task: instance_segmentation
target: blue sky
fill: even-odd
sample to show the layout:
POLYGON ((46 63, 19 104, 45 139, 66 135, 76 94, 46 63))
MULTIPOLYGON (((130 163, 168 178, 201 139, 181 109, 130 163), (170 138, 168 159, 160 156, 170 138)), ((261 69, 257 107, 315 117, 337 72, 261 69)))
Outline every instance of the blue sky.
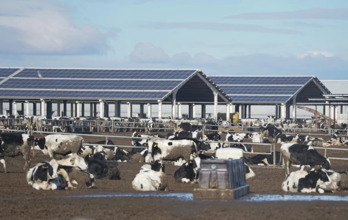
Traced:
POLYGON ((290 1, 276 0, 219 0, 215 1, 197 0, 127 0, 123 1, 115 0, 2 0, 0 11, 0 67, 44 67, 97 68, 194 69, 200 69, 208 75, 313 75, 323 80, 348 79, 348 1, 336 0, 294 0, 290 1))

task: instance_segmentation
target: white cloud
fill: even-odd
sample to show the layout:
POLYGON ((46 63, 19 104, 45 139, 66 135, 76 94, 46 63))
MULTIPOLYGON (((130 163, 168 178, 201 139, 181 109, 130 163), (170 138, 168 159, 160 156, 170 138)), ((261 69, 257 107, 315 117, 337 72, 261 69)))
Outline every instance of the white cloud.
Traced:
POLYGON ((327 51, 309 51, 307 52, 302 54, 298 57, 302 59, 308 57, 331 57, 335 56, 331 53, 327 51))
POLYGON ((348 8, 325 9, 323 8, 314 8, 310 9, 302 10, 283 12, 277 12, 255 13, 245 13, 227 17, 227 18, 248 19, 322 19, 343 20, 347 20, 348 18, 348 8))
POLYGON ((301 57, 289 56, 285 57, 279 56, 274 56, 266 54, 255 54, 244 56, 235 56, 227 57, 223 59, 219 59, 203 52, 192 55, 187 52, 180 53, 170 56, 162 49, 151 44, 138 44, 131 55, 132 59, 127 63, 128 67, 146 68, 183 69, 181 68, 192 69, 201 69, 206 75, 294 75, 306 75, 316 76, 320 79, 348 79, 348 61, 341 59, 326 51, 309 51, 301 57), (134 55, 140 53, 133 53, 143 47, 141 58, 134 59, 134 55), (149 48, 146 50, 143 48, 149 48))
POLYGON ((3 0, 0 12, 0 32, 4 40, 0 41, 0 53, 53 54, 83 54, 104 53, 108 48, 108 39, 115 34, 110 32, 105 33, 96 27, 90 26, 77 27, 66 13, 65 9, 51 1, 39 0, 28 1, 24 0, 3 0))
POLYGON ((170 58, 169 57, 161 48, 157 47, 152 44, 148 43, 138 43, 135 47, 133 51, 130 56, 132 62, 148 62, 159 63, 168 62, 170 58))

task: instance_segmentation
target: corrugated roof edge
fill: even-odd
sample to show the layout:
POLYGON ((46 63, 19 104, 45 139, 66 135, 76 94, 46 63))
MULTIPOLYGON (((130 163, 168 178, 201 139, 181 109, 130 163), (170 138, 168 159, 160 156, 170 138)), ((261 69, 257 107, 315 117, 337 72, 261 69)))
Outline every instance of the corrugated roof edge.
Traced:
POLYGON ((171 70, 180 70, 180 71, 184 70, 191 71, 195 71, 194 69, 190 69, 182 68, 184 69, 177 68, 179 69, 166 69, 146 68, 110 68, 71 68, 59 67, 55 68, 41 67, 5 67, 0 67, 0 69, 18 68, 29 69, 53 69, 51 70, 57 69, 64 70, 62 69, 73 70, 164 70, 162 71, 171 70))

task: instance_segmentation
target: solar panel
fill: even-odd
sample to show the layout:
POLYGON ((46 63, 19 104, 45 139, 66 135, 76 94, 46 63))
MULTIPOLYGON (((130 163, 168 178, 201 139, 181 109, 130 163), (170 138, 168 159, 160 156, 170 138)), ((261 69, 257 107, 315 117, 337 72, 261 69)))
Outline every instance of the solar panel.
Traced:
POLYGON ((1 90, 0 97, 4 97, 9 96, 13 97, 30 98, 82 98, 89 99, 87 98, 94 99, 159 99, 165 96, 168 92, 125 92, 103 91, 73 91, 75 92, 67 91, 59 91, 51 90, 47 91, 39 90, 1 90))
POLYGON ((46 89, 92 89, 115 90, 171 90, 182 81, 160 81, 152 80, 148 81, 136 80, 69 80, 47 79, 12 79, 14 78, 8 80, 1 85, 1 88, 23 88, 46 89))
POLYGON ((235 103, 237 102, 241 103, 254 102, 256 103, 261 102, 282 103, 285 102, 292 96, 230 96, 235 103))
POLYGON ((14 77, 28 77, 37 78, 39 73, 41 74, 43 78, 105 78, 112 79, 110 78, 119 79, 117 78, 124 79, 185 79, 196 71, 194 70, 113 70, 91 69, 25 69, 14 77))
POLYGON ((309 80, 313 78, 309 76, 287 77, 274 77, 270 76, 264 77, 251 77, 245 76, 247 77, 233 76, 228 76, 224 77, 209 77, 215 84, 220 85, 232 84, 235 85, 264 85, 262 84, 268 85, 277 84, 275 85, 292 84, 300 84, 302 85, 309 81, 309 80))
POLYGON ((0 77, 6 77, 10 75, 19 69, 17 68, 0 68, 0 77))
POLYGON ((301 88, 301 86, 220 86, 220 87, 225 93, 230 94, 294 94, 297 90, 301 88))

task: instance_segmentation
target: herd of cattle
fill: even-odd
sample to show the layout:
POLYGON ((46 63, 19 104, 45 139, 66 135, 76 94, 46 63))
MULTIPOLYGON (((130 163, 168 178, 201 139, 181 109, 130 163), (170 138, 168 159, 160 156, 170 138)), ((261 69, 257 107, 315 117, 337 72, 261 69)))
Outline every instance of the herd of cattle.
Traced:
POLYGON ((315 138, 298 134, 293 136, 282 134, 282 130, 270 124, 259 127, 261 132, 241 133, 231 130, 226 132, 224 141, 222 138, 222 132, 213 132, 204 134, 202 127, 182 122, 176 132, 165 135, 147 135, 133 132, 131 143, 133 147, 131 151, 127 151, 118 147, 111 141, 86 144, 81 136, 74 135, 51 134, 37 139, 31 135, 19 133, 0 133, 0 161, 3 165, 4 171, 7 172, 5 157, 12 157, 22 154, 25 162, 26 178, 29 185, 38 190, 70 189, 80 187, 94 188, 96 179, 105 178, 116 180, 121 179, 121 173, 118 166, 118 162, 129 162, 136 153, 144 164, 132 182, 132 188, 138 191, 151 191, 166 190, 168 186, 168 177, 165 172, 165 162, 172 161, 178 168, 174 175, 175 181, 183 183, 199 183, 200 160, 215 159, 235 159, 244 158, 245 175, 248 179, 256 176, 249 165, 268 165, 282 162, 285 169, 285 179, 280 187, 287 192, 332 192, 340 189, 345 189, 347 175, 345 171, 338 172, 332 171, 330 161, 315 150, 315 146, 347 145, 346 141, 334 133, 329 141, 319 138, 315 138), (252 144, 247 144, 248 139, 250 143, 265 143, 276 142, 281 144, 280 151, 276 155, 262 154, 246 157, 246 153, 253 151, 252 144), (37 150, 48 156, 50 160, 30 166, 31 159, 37 150), (293 163, 299 165, 302 169, 290 173, 290 167, 293 163), (57 155, 63 155, 64 159, 55 159, 57 155), (306 166, 311 168, 305 171, 306 166))

